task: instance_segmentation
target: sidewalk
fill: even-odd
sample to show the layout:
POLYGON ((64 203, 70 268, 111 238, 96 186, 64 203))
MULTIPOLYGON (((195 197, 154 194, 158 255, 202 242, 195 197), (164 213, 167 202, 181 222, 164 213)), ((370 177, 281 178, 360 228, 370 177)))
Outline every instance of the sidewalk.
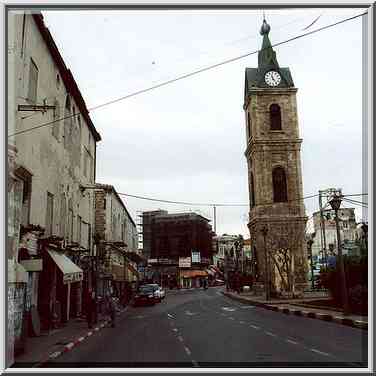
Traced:
POLYGON ((227 292, 223 289, 222 294, 232 299, 239 301, 243 303, 257 306, 286 314, 290 314, 328 321, 332 321, 341 324, 367 330, 368 328, 368 317, 366 316, 352 315, 344 316, 342 312, 319 307, 317 308, 310 307, 305 303, 315 300, 327 300, 330 298, 319 294, 309 293, 304 298, 296 299, 272 300, 266 301, 264 296, 255 296, 250 293, 243 293, 239 294, 232 292, 227 292))
MULTIPOLYGON (((15 358, 15 364, 11 367, 22 367, 24 368, 37 367, 51 359, 55 359, 63 353, 69 351, 76 346, 90 337, 103 328, 109 323, 107 315, 99 315, 97 324, 94 324, 92 329, 88 329, 88 325, 86 320, 81 318, 72 319, 64 326, 60 328, 52 330, 48 333, 43 333, 37 337, 28 337, 26 343, 25 352, 16 357, 15 358)), ((117 311, 117 316, 127 310, 128 306, 122 309, 117 311)))

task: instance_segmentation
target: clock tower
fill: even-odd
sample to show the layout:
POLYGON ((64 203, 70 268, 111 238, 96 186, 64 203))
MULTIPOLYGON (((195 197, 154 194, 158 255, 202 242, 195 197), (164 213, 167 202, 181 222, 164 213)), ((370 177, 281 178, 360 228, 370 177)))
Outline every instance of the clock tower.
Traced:
POLYGON ((270 27, 264 19, 260 32, 263 38, 262 47, 258 55, 258 68, 246 68, 245 78, 244 104, 246 131, 246 148, 245 155, 247 160, 250 210, 248 223, 254 260, 254 269, 256 276, 255 288, 266 292, 266 285, 269 284, 269 291, 279 294, 301 294, 306 286, 307 262, 307 254, 305 240, 305 228, 307 219, 303 199, 301 156, 301 148, 302 140, 299 135, 296 98, 297 88, 295 88, 289 68, 280 67, 269 38, 270 27))

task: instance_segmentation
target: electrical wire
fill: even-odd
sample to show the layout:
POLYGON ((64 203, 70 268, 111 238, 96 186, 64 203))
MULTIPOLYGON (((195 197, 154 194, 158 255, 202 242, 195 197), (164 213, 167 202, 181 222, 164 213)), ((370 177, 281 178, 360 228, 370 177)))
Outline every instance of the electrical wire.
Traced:
MULTIPOLYGON (((161 83, 135 92, 104 103, 90 108, 88 111, 93 111, 104 107, 136 96, 156 89, 195 75, 221 66, 244 58, 255 54, 262 51, 263 49, 254 51, 208 66, 177 77, 173 79, 168 80, 161 83)), ((282 45, 327 29, 363 16, 367 14, 367 12, 362 13, 322 27, 296 36, 274 44, 271 47, 275 47, 282 45)), ((44 127, 52 124, 56 122, 77 116, 79 113, 65 117, 24 130, 16 132, 7 137, 11 137, 44 127)), ((270 47, 268 47, 264 49, 269 49, 270 47)))
MULTIPOLYGON (((118 192, 118 195, 124 196, 151 201, 173 204, 189 205, 196 206, 227 207, 248 206, 249 206, 249 202, 248 204, 235 204, 213 203, 199 203, 185 202, 168 200, 158 199, 143 196, 127 194, 128 193, 122 193, 118 192)), ((318 194, 314 195, 308 196, 301 198, 287 201, 287 202, 291 202, 303 200, 311 198, 318 196, 318 194)), ((265 205, 267 204, 263 203, 259 205, 265 205)), ((272 204, 274 203, 269 203, 272 204)))
POLYGON ((362 206, 363 207, 368 208, 368 205, 365 203, 357 201, 346 199, 344 197, 343 201, 350 203, 354 205, 362 206))

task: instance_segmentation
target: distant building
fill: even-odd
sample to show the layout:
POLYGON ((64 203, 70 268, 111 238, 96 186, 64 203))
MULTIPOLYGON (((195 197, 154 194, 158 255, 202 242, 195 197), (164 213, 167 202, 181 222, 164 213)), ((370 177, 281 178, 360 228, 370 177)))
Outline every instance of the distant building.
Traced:
POLYGON ((98 184, 95 185, 95 233, 97 241, 97 252, 100 272, 97 281, 97 293, 103 296, 109 293, 114 293, 121 296, 127 284, 138 281, 137 262, 142 260, 137 254, 138 248, 138 235, 136 225, 123 202, 112 185, 98 184))
POLYGON ((224 234, 215 238, 217 245, 218 252, 213 258, 213 264, 223 270, 224 269, 225 259, 226 253, 231 260, 230 263, 235 265, 235 242, 239 239, 239 235, 232 235, 224 234))
POLYGON ((209 220, 198 214, 194 213, 183 213, 169 214, 165 211, 143 212, 143 232, 144 256, 149 255, 148 260, 148 265, 150 272, 148 276, 151 280, 158 281, 164 285, 187 287, 198 287, 201 280, 209 275, 206 270, 212 261, 213 250, 212 239, 213 234, 209 220))
MULTIPOLYGON (((334 210, 327 209, 329 210, 323 210, 324 226, 322 226, 320 211, 313 213, 313 222, 315 234, 314 242, 312 246, 312 253, 314 258, 325 256, 322 253, 324 246, 324 234, 325 238, 326 248, 328 256, 332 253, 337 253, 337 236, 334 210), (323 228, 325 228, 325 232, 323 232, 323 228)), ((355 208, 343 208, 338 210, 338 214, 339 220, 342 249, 344 254, 351 254, 354 247, 356 248, 355 241, 357 238, 357 226, 355 216, 355 208)))

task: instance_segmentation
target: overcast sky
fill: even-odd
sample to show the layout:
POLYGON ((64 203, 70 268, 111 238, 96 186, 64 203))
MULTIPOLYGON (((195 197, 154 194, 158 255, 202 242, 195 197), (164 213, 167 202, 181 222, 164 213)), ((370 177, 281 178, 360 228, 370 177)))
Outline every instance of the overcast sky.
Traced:
MULTIPOLYGON (((247 165, 244 153, 246 147, 244 114, 243 110, 244 74, 246 67, 257 67, 257 53, 240 60, 91 112, 91 117, 102 138, 97 147, 97 182, 114 185, 118 192, 177 201, 220 203, 248 203, 247 165)), ((262 21, 262 11, 76 11, 44 11, 45 20, 67 65, 71 70, 89 108, 209 65, 259 49, 262 41, 259 31, 262 21)), ((362 186, 362 19, 358 18, 338 26, 275 48, 280 66, 290 68, 297 91, 300 132, 303 139, 302 150, 303 185, 304 195, 317 194, 319 189, 334 187, 342 188, 344 195, 364 192, 366 188, 362 186)), ((307 32, 364 11, 360 9, 286 10, 266 10, 266 18, 271 27, 270 38, 273 44, 296 36, 318 16, 323 15, 307 32)), ((248 206, 217 208, 217 233, 241 233, 248 237, 247 222, 248 206)), ((136 221, 138 212, 161 208, 170 212, 195 211, 213 219, 212 207, 161 204, 124 197, 124 201, 136 221)), ((308 216, 318 209, 318 197, 305 201, 308 216)), ((365 215, 361 209, 357 209, 358 220, 365 215)))

